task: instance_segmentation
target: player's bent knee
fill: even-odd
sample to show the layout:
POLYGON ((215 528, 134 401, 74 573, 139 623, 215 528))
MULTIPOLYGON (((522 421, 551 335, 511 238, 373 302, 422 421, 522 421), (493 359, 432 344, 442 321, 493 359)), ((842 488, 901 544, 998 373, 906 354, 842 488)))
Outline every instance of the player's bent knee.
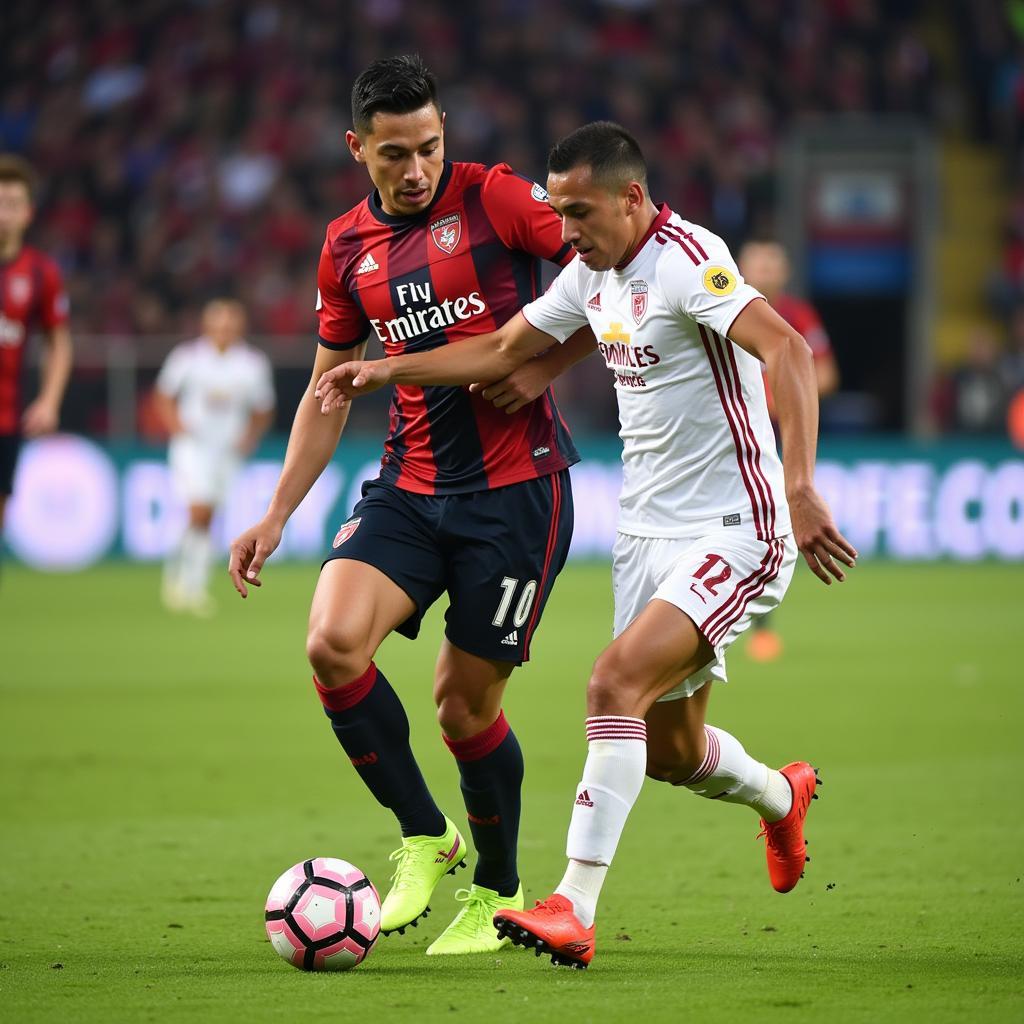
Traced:
POLYGON ((465 694, 457 693, 450 693, 440 696, 437 703, 437 720, 443 732, 449 739, 456 740, 465 739, 476 735, 490 726, 496 716, 491 707, 483 703, 470 701, 465 694))
POLYGON ((309 631, 306 645, 307 657, 322 684, 328 687, 342 686, 360 676, 366 669, 374 653, 366 649, 365 642, 348 631, 334 627, 313 626, 309 631))
POLYGON ((587 688, 587 700, 588 714, 594 715, 626 713, 642 700, 646 690, 643 679, 632 673, 617 655, 606 652, 595 661, 587 688))

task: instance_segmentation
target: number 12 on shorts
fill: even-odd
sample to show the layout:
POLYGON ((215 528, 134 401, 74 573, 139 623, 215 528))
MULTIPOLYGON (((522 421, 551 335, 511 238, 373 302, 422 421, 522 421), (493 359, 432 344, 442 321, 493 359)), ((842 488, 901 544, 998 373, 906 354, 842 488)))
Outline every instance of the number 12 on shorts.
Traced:
MULTIPOLYGON (((491 624, 499 628, 504 626, 519 587, 520 580, 516 578, 504 577, 501 581, 500 586, 503 591, 491 624)), ((530 614, 537 593, 537 581, 531 579, 524 584, 518 598, 512 617, 514 628, 521 628, 526 622, 530 614)))
MULTIPOLYGON (((705 561, 692 575, 694 579, 701 581, 704 588, 714 596, 718 596, 717 587, 728 580, 732 574, 731 567, 722 556, 709 552, 705 561), (723 567, 714 575, 708 575, 719 563, 723 567)), ((707 603, 706 600, 697 588, 697 584, 691 584, 690 590, 707 603)))

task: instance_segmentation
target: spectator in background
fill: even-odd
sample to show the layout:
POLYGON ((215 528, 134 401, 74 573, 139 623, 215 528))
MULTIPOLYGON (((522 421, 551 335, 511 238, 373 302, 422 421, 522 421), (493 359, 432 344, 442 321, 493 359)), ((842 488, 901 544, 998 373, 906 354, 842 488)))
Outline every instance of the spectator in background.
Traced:
POLYGON ((940 426, 947 430, 980 435, 1001 435, 1005 433, 1008 404, 1011 392, 1007 376, 1008 365, 1002 357, 998 339, 988 327, 977 326, 968 338, 966 359, 939 381, 933 400, 933 407, 940 426))
MULTIPOLYGON (((785 289, 790 280, 790 263, 785 249, 775 240, 749 240, 741 248, 738 259, 740 272, 747 282, 762 293, 774 309, 807 341, 813 356, 819 397, 823 397, 837 390, 839 379, 838 370, 828 335, 817 312, 809 302, 786 293, 785 289)), ((781 656, 783 647, 781 637, 773 628, 770 613, 755 620, 747 646, 747 654, 756 661, 771 661, 781 656)), ((774 425, 776 421, 773 396, 764 375, 768 408, 774 425)))
MULTIPOLYGON (((749 240, 741 248, 738 262, 742 276, 762 293, 775 310, 797 331, 803 335, 811 349, 814 361, 819 397, 824 397, 836 391, 839 383, 838 367, 827 332, 816 310, 808 301, 789 294, 785 290, 790 280, 791 270, 788 256, 782 245, 775 240, 749 240)), ((774 420, 773 400, 769 390, 768 396, 769 410, 774 420)))
MULTIPOLYGON (((215 267, 214 285, 241 294, 253 259, 277 292, 290 288, 307 307, 306 281, 323 239, 308 226, 323 223, 366 191, 344 148, 344 85, 363 64, 386 52, 418 51, 445 70, 458 146, 473 161, 511 160, 526 173, 543 169, 547 141, 594 117, 613 116, 632 125, 653 153, 666 146, 654 176, 667 201, 737 243, 773 206, 772 183, 781 130, 796 115, 836 111, 929 113, 932 61, 915 18, 919 4, 835 3, 703 4, 656 0, 609 0, 600 4, 553 5, 531 0, 471 5, 415 0, 335 5, 326 20, 316 0, 173 4, 102 0, 53 5, 7 0, 0 49, 5 85, 0 105, 0 145, 23 152, 46 170, 52 185, 41 206, 40 228, 60 243, 59 255, 82 330, 177 333, 182 310, 211 288, 205 262, 215 267), (106 288, 93 286, 92 230, 103 224, 102 274, 123 278, 120 299, 112 305, 106 288), (269 235, 287 243, 252 252, 269 235)), ((255 332, 273 332, 293 314, 280 294, 263 308, 248 307, 255 332)))
POLYGON ((169 459, 176 488, 188 507, 188 522, 184 534, 165 564, 162 597, 167 609, 208 616, 215 608, 207 590, 212 547, 210 529, 215 510, 224 500, 243 459, 253 451, 273 419, 274 397, 272 367, 266 356, 243 340, 246 319, 243 307, 235 300, 217 299, 207 303, 202 315, 202 336, 176 347, 169 355, 157 379, 155 403, 170 436, 169 459))

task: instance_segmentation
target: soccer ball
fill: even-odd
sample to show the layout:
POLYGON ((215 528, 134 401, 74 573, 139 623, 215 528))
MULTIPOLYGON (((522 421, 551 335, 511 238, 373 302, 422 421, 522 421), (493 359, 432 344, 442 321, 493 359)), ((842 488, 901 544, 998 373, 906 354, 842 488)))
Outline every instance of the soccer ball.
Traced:
POLYGON ((380 901, 377 891, 362 871, 346 861, 334 858, 319 857, 296 864, 281 875, 270 890, 265 909, 266 931, 275 951, 295 967, 311 971, 348 971, 363 961, 374 947, 380 928, 380 901))

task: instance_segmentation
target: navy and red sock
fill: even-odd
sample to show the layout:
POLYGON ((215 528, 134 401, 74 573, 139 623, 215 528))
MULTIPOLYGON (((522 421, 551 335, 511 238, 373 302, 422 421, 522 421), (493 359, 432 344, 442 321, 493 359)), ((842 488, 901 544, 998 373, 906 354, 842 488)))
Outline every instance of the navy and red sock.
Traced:
POLYGON ((517 846, 521 804, 521 787, 523 776, 523 757, 517 740, 502 712, 491 726, 475 736, 461 740, 443 739, 456 759, 460 773, 460 784, 478 857, 473 883, 496 891, 503 896, 513 896, 518 889, 517 846))
POLYGON ((445 819, 430 794, 409 743, 409 723, 401 701, 382 672, 372 662, 364 674, 344 687, 326 688, 314 677, 314 683, 336 736, 366 786, 381 805, 391 810, 398 820, 403 837, 417 835, 439 836, 445 832, 445 819))

